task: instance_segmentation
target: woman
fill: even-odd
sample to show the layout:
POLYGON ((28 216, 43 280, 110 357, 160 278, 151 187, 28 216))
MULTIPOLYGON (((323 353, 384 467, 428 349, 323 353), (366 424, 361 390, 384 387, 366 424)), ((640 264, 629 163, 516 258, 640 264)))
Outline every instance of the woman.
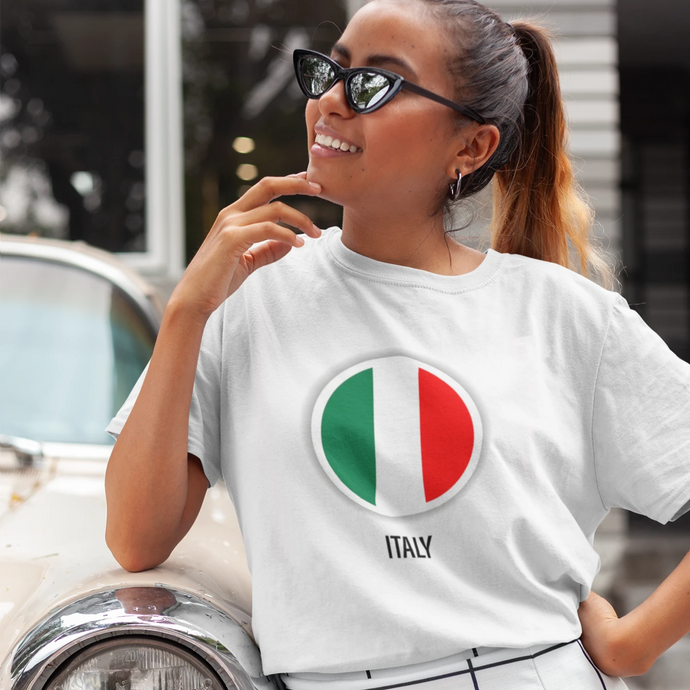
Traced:
POLYGON ((489 689, 626 688, 618 676, 639 674, 690 628, 690 569, 685 561, 648 601, 620 621, 608 603, 589 590, 600 563, 591 545, 594 532, 612 505, 626 507, 665 523, 685 510, 690 484, 684 451, 690 444, 690 430, 681 411, 690 409, 690 366, 676 357, 619 294, 570 269, 570 251, 579 252, 581 268, 612 278, 600 253, 588 243, 589 210, 578 198, 564 147, 565 126, 553 53, 542 30, 523 22, 510 26, 473 0, 373 0, 356 13, 328 58, 304 50, 295 54, 296 74, 305 93, 310 165, 304 174, 262 180, 220 214, 170 299, 150 365, 108 430, 118 437, 107 471, 107 543, 122 566, 136 572, 162 563, 193 524, 207 489, 222 475, 237 509, 253 580, 253 626, 266 674, 280 674, 289 689, 355 690, 417 684, 489 689), (497 197, 492 247, 483 253, 450 239, 443 229, 444 208, 481 190, 493 177, 497 197), (296 194, 319 196, 343 206, 343 227, 320 231, 305 215, 273 198, 296 194), (305 240, 278 222, 300 229, 305 240))

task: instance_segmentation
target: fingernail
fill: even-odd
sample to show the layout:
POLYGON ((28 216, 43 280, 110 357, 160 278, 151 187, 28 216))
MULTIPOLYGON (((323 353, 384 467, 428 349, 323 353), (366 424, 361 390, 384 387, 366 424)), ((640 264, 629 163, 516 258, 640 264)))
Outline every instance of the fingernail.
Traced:
POLYGON ((313 223, 313 227, 317 232, 320 236, 322 234, 322 230, 317 226, 314 224, 313 223))
POLYGON ((321 189, 321 185, 317 183, 313 182, 309 182, 310 186, 314 188, 319 190, 321 189))
POLYGON ((296 240, 299 246, 300 244, 300 246, 304 245, 305 241, 301 236, 296 236, 296 240))

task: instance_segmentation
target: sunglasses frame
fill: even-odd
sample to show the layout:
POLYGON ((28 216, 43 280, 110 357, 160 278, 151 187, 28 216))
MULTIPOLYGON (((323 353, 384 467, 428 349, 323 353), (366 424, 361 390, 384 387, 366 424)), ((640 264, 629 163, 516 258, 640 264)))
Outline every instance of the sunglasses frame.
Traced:
POLYGON ((328 56, 313 50, 305 49, 294 49, 293 54, 293 63, 298 83, 303 93, 310 99, 317 99, 333 87, 339 80, 343 80, 346 100, 353 111, 360 114, 367 114, 375 111, 387 103, 403 89, 424 97, 451 108, 477 122, 485 125, 487 121, 472 108, 456 103, 425 89, 395 73, 380 68, 364 67, 344 68, 328 56), (350 88, 350 84, 353 77, 363 73, 379 75, 383 76, 392 82, 392 86, 382 99, 373 106, 366 108, 360 108, 352 99, 350 88), (302 59, 309 56, 319 58, 328 64, 333 69, 335 76, 330 86, 318 95, 311 94, 304 83, 301 68, 302 59))

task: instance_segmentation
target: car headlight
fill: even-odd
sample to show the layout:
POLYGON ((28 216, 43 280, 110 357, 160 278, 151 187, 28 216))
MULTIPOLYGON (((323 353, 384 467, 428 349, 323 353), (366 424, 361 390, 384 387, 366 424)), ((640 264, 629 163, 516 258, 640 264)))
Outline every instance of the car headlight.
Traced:
POLYGON ((147 637, 127 636, 93 644, 73 656, 58 669, 46 686, 46 690, 98 690, 102 688, 111 688, 119 690, 224 690, 224 686, 214 671, 201 660, 179 646, 147 637))
POLYGON ((10 690, 275 690, 281 685, 263 674, 259 650, 240 622, 245 614, 238 608, 235 618, 198 595, 158 584, 154 586, 132 586, 87 593, 80 598, 58 606, 28 631, 11 653, 10 676, 10 690))

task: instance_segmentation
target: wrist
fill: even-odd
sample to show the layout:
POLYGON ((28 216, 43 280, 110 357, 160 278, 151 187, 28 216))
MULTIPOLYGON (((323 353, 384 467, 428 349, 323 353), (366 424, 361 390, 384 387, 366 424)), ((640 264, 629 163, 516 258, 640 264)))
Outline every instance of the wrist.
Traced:
POLYGON ((172 325, 173 324, 194 329, 201 329, 202 332, 212 312, 207 314, 202 312, 194 305, 183 299, 181 299, 173 292, 166 305, 163 316, 162 324, 172 325))

